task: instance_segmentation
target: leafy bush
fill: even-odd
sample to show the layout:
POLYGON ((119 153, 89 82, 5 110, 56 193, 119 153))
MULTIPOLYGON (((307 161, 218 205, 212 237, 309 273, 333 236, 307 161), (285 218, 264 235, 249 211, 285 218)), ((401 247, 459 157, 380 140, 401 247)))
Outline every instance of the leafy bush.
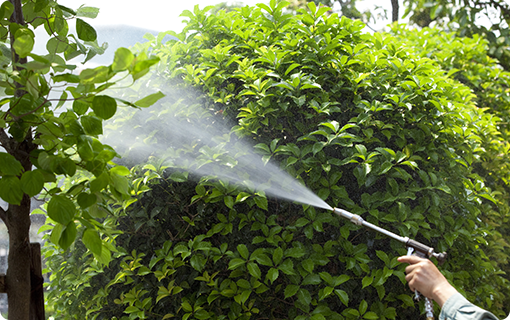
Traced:
MULTIPOLYGON (((259 188, 250 187, 248 173, 237 177, 245 186, 193 174, 192 169, 217 161, 225 171, 241 165, 237 156, 221 147, 243 141, 253 144, 262 159, 281 164, 281 168, 313 190, 329 204, 362 215, 366 220, 401 235, 414 238, 450 255, 442 269, 448 278, 474 302, 499 314, 508 296, 508 281, 500 274, 508 256, 495 225, 495 214, 507 215, 497 204, 506 195, 504 188, 494 193, 487 185, 494 168, 483 167, 488 143, 504 145, 495 115, 476 106, 473 90, 453 78, 446 67, 426 56, 408 36, 420 33, 401 29, 399 34, 363 34, 363 23, 323 13, 328 9, 309 4, 309 11, 296 16, 284 14, 285 1, 208 15, 209 8, 183 12, 189 21, 177 40, 162 44, 163 34, 138 49, 156 53, 162 61, 156 74, 146 79, 147 87, 161 89, 168 97, 142 113, 128 113, 111 124, 115 136, 126 137, 136 132, 137 140, 128 146, 124 165, 132 165, 134 199, 112 204, 115 213, 105 221, 110 226, 117 223, 122 234, 108 236, 108 241, 117 244, 116 258, 106 267, 97 264, 78 242, 67 257, 50 260, 52 299, 59 318, 130 319, 228 319, 416 319, 424 311, 417 308, 405 283, 403 266, 395 258, 406 253, 401 244, 339 219, 332 212, 269 197, 259 188), (234 122, 229 134, 219 134, 219 147, 212 148, 190 133, 188 144, 181 148, 165 128, 168 119, 178 117, 214 129, 218 122, 234 122)), ((430 43, 443 35, 431 32, 430 43)), ((58 250, 49 243, 47 250, 58 250)))

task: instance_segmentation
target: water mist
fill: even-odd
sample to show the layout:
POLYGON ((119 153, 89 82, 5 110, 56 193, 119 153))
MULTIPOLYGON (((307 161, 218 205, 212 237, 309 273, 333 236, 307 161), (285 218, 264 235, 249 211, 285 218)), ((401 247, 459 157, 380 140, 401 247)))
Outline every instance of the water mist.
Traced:
POLYGON ((193 89, 185 89, 172 85, 170 86, 161 86, 160 90, 167 95, 156 106, 135 111, 129 110, 129 115, 121 113, 109 123, 103 142, 111 145, 129 158, 137 158, 140 162, 151 156, 165 159, 165 165, 191 172, 201 177, 215 177, 221 180, 238 185, 252 192, 264 191, 269 196, 310 205, 315 207, 332 210, 331 207, 296 179, 292 177, 273 162, 264 162, 261 155, 254 152, 254 146, 249 137, 239 138, 229 130, 232 126, 225 122, 221 112, 205 107, 207 99, 204 99, 202 94, 193 89))

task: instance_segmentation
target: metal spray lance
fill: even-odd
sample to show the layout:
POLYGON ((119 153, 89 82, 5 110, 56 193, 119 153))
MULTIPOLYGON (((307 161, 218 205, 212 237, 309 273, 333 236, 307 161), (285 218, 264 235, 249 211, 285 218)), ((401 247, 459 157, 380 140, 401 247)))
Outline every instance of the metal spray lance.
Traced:
MULTIPOLYGON (((413 254, 422 258, 428 258, 435 257, 438 261, 441 265, 445 260, 447 256, 446 252, 440 253, 435 253, 433 248, 427 246, 417 241, 410 239, 407 237, 403 237, 370 223, 366 221, 360 216, 338 208, 333 208, 332 211, 338 215, 349 220, 354 224, 367 227, 405 244, 408 250, 408 256, 413 254)), ((426 319, 429 320, 433 320, 433 308, 432 301, 428 298, 425 297, 426 319)), ((419 300, 420 295, 419 291, 415 291, 415 299, 419 300)))

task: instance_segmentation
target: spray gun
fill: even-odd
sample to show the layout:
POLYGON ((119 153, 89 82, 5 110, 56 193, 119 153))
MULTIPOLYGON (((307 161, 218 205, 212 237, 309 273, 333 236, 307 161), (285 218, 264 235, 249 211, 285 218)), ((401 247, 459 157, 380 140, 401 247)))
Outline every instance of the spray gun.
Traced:
MULTIPOLYGON (((407 237, 403 237, 370 223, 366 221, 360 216, 338 208, 333 208, 332 211, 338 215, 349 220, 356 225, 367 227, 405 244, 408 250, 408 255, 415 255, 422 258, 428 258, 435 257, 440 265, 445 261, 447 255, 445 252, 441 253, 435 253, 433 248, 427 246, 417 241, 410 239, 407 237)), ((429 320, 433 320, 433 307, 431 299, 425 297, 426 319, 429 320)), ((420 296, 419 292, 415 290, 415 300, 419 300, 420 296)))

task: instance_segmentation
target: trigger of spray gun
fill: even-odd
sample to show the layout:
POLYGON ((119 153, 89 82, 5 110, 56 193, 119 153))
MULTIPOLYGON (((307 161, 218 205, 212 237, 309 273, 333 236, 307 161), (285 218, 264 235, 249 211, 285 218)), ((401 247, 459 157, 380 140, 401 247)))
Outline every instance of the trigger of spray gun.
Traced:
MULTIPOLYGON (((407 256, 409 256, 413 255, 414 251, 414 248, 412 247, 407 247, 407 256)), ((414 299, 417 301, 421 300, 420 299, 420 293, 417 291, 415 291, 414 299)))

